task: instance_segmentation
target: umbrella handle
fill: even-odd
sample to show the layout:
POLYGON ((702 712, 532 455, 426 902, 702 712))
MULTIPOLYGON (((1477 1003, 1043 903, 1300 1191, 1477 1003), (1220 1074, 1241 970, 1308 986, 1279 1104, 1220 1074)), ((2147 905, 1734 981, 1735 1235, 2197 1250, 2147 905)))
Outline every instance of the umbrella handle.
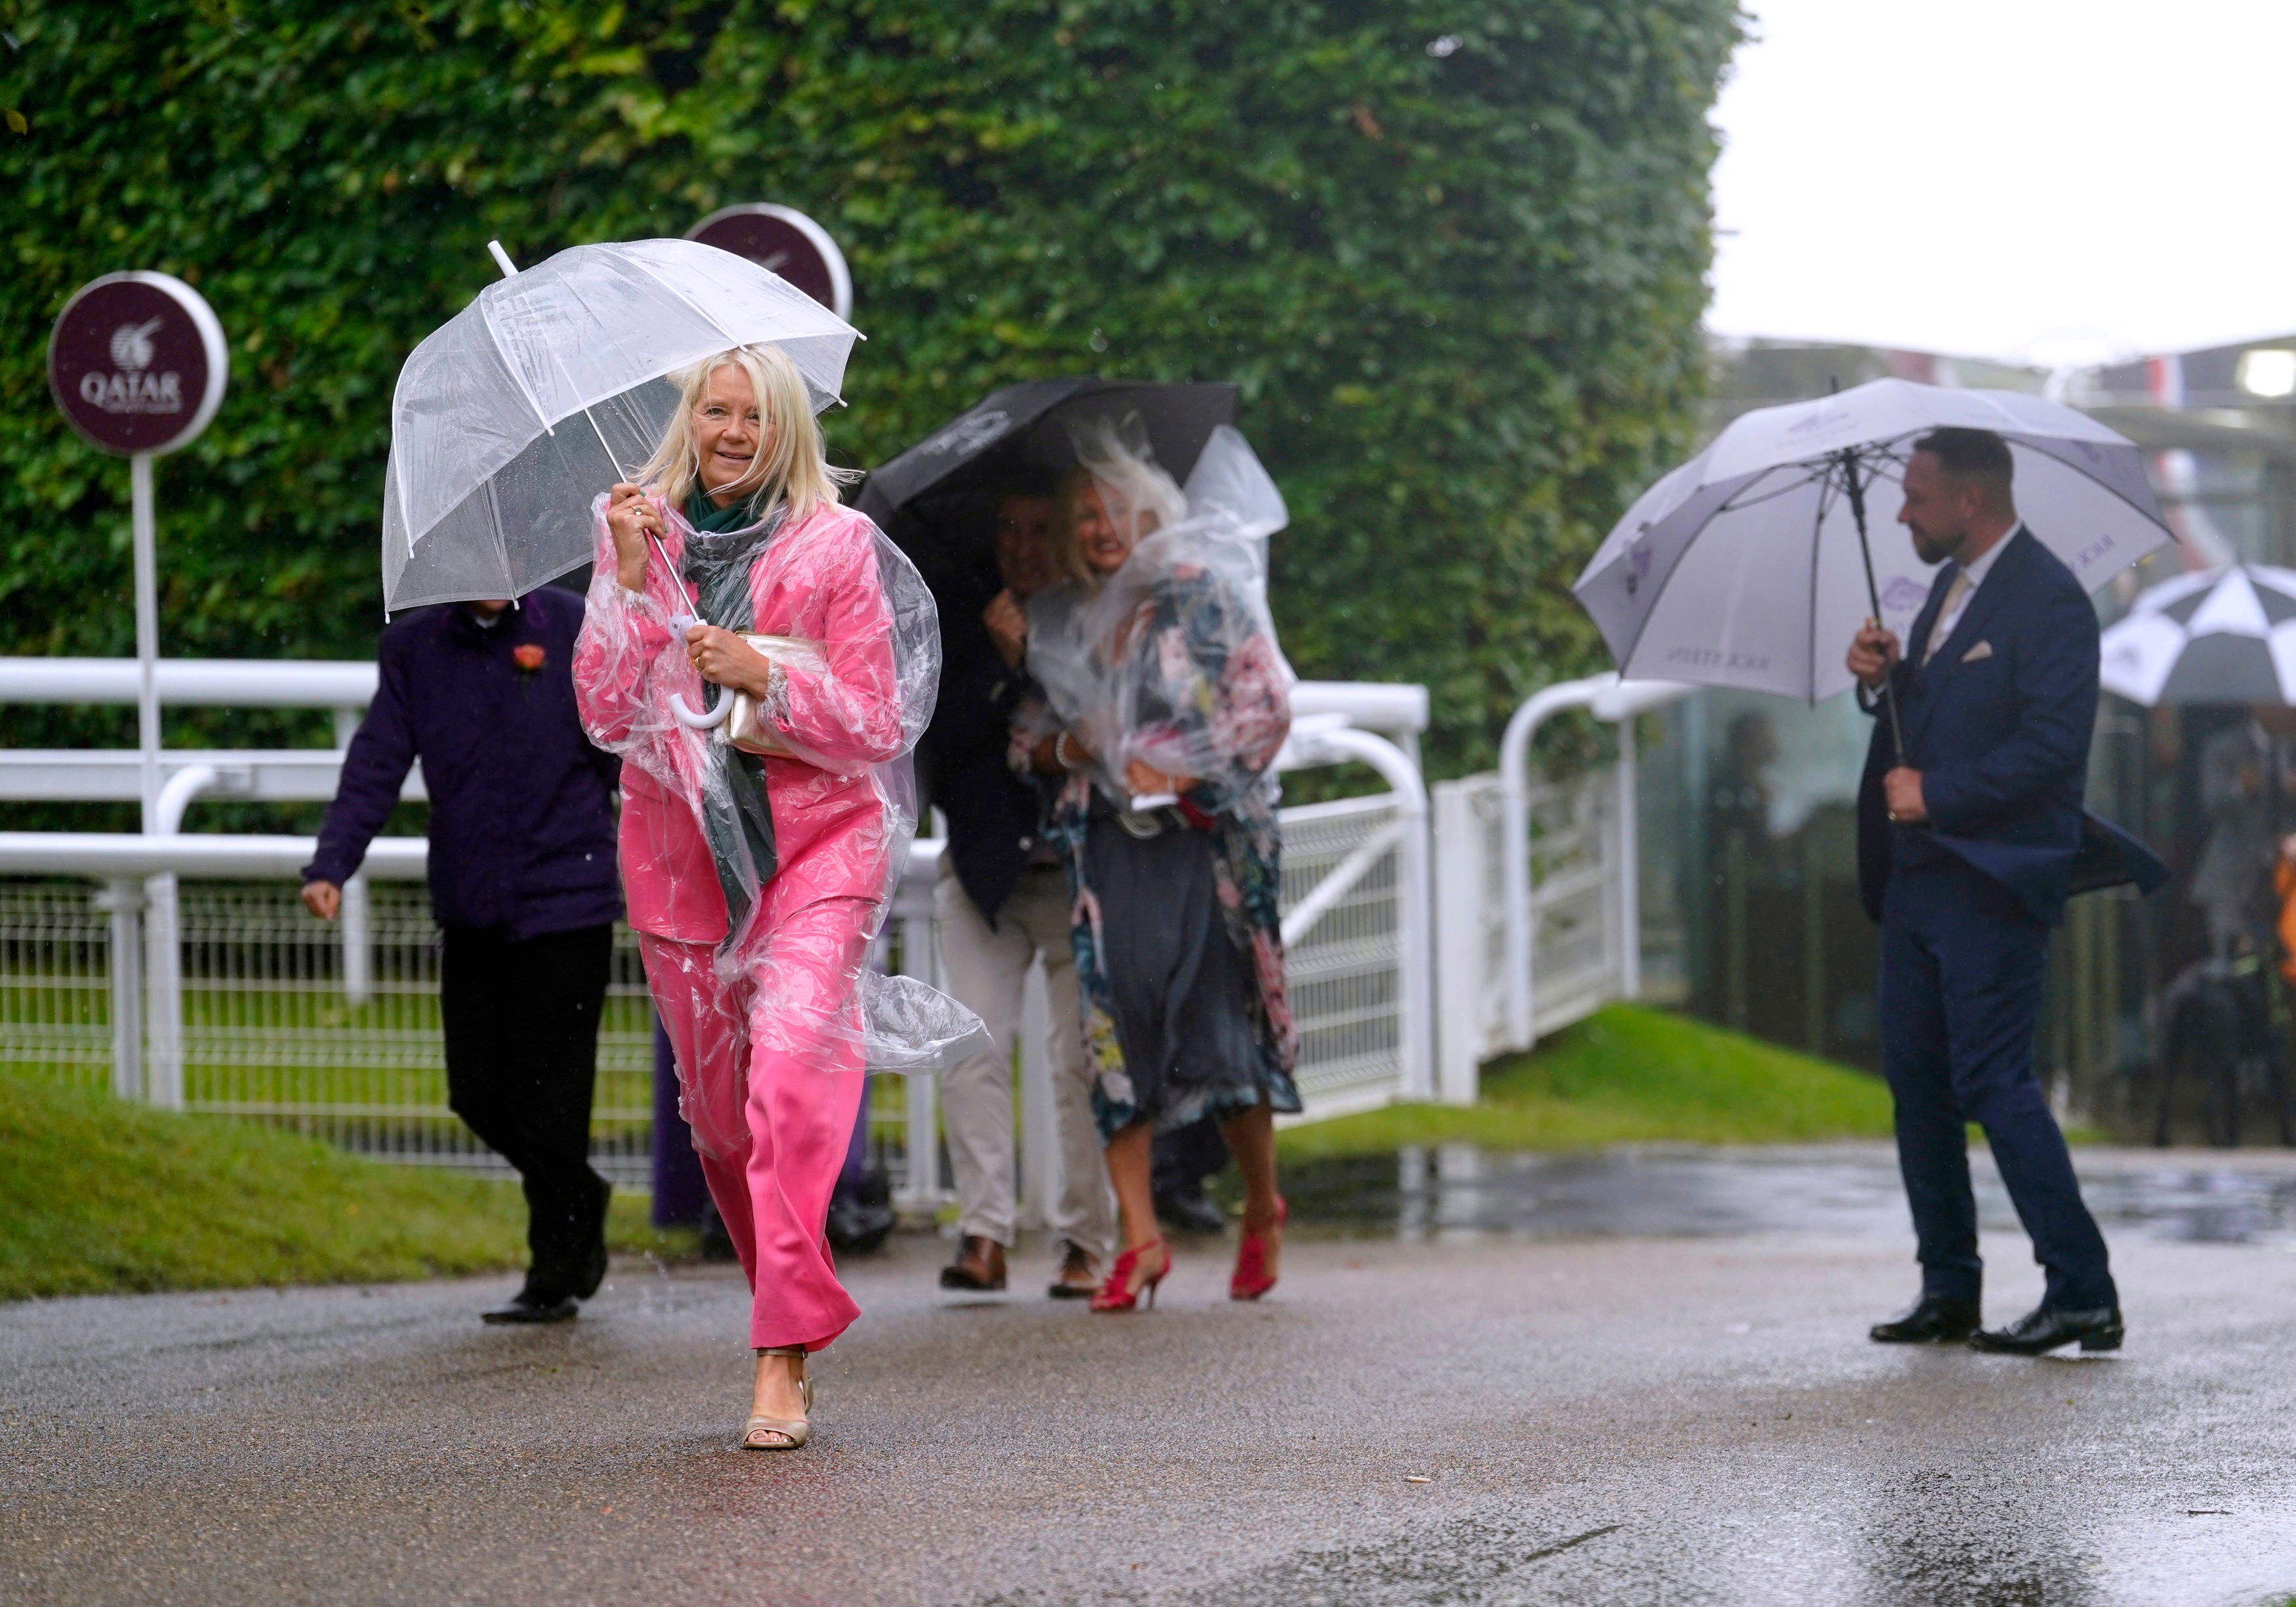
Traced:
POLYGON ((715 709, 705 713, 694 711, 682 695, 672 695, 668 700, 669 711, 679 724, 689 729, 701 730, 713 729, 722 724, 731 715, 734 699, 729 696, 722 697, 715 709))

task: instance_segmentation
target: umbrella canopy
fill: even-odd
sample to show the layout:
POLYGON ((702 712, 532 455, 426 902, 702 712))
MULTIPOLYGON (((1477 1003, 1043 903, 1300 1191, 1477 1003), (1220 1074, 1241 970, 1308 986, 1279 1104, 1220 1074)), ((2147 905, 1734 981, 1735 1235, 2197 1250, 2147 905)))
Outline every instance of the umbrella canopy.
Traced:
POLYGON ((803 293, 750 260, 696 242, 662 239, 576 247, 484 288, 472 304, 422 342, 405 365, 394 392, 381 546, 386 609, 480 597, 512 597, 592 559, 591 501, 650 457, 668 424, 676 400, 668 375, 735 345, 779 345, 804 375, 816 411, 836 400, 856 331, 803 293))
POLYGON ((1623 677, 1661 679, 1776 693, 1815 702, 1849 689, 1844 651, 1861 621, 1874 613, 1902 639, 1929 594, 1935 573, 1921 563, 1896 515, 1902 502, 1902 469, 1916 437, 1944 425, 1991 430, 2006 441, 2013 458, 2016 502, 2030 530, 2090 589, 2171 540, 2134 444, 2087 416, 2036 396, 2007 391, 1949 389, 1886 378, 1813 401, 1754 410, 1736 418, 1702 452, 1646 490, 1609 535, 1573 588, 1603 634, 1623 677))
POLYGON ((965 604, 975 609, 996 589, 991 501, 1022 473, 1062 474, 1077 463, 1070 425, 1136 414, 1145 426, 1155 458, 1176 480, 1185 482, 1216 429, 1234 423, 1236 388, 1224 383, 1160 383, 1074 377, 1027 383, 998 390, 872 474, 856 505, 907 551, 937 592, 947 608, 965 604))
POLYGON ((2128 615, 2108 629, 2103 635, 2101 681, 2104 689, 2140 705, 2296 705, 2296 570, 2235 564, 2220 569, 2183 575, 2151 588, 2136 598, 2128 615))

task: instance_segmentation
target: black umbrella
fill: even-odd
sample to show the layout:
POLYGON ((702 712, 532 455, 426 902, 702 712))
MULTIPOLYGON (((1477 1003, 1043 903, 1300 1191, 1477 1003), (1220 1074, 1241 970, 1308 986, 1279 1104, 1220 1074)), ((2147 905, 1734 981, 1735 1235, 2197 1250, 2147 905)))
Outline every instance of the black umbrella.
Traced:
POLYGON ((1136 414, 1145 427, 1158 464, 1184 483, 1215 429, 1234 422, 1236 389, 1226 383, 1163 383, 1077 377, 1025 383, 998 390, 871 474, 856 505, 910 556, 944 606, 978 608, 996 589, 993 525, 996 501, 1011 485, 1063 474, 1076 463, 1070 426, 1103 418, 1117 422, 1136 414))

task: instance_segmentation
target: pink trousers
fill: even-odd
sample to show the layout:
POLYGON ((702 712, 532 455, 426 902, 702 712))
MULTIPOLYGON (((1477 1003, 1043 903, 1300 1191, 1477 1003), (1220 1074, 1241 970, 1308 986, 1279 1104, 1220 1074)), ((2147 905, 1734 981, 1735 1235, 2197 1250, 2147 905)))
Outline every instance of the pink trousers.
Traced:
POLYGON ((705 1179, 752 1289, 751 1346, 826 1347, 857 1316, 858 1307, 838 1281, 824 1230, 832 1195, 846 1156, 865 1086, 863 1051, 839 1010, 865 958, 869 901, 837 898, 803 907, 763 937, 759 960, 729 990, 712 969, 717 946, 641 934, 641 948, 652 998, 672 1045, 681 1080, 684 1114, 692 1126, 705 1179))

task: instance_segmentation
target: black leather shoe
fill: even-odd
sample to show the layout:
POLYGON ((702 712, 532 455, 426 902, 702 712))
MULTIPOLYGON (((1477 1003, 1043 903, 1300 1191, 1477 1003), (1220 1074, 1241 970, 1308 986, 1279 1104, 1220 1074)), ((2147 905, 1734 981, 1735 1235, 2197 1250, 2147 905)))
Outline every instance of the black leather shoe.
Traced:
POLYGON ((1897 1318, 1874 1325, 1868 1331, 1873 1341, 1887 1343, 1957 1343, 1967 1339, 1980 1329, 1980 1311, 1978 1303, 1925 1295, 1915 1306, 1897 1318))
POLYGON ((840 1255, 857 1256, 873 1252, 882 1246, 898 1223, 891 1205, 890 1178, 882 1167, 869 1167, 857 1184, 840 1183, 833 1193, 824 1232, 832 1249, 840 1255))
POLYGON ((2085 1309, 2052 1308, 2043 1305, 2004 1330, 1978 1331, 1967 1340, 1971 1349, 1992 1353, 2038 1356, 2078 1341, 2083 1352, 2103 1352, 2120 1349, 2126 1332, 2120 1311, 2113 1306, 2085 1309))
POLYGON ((1199 1188, 1192 1191, 1175 1190, 1155 1192, 1152 1207, 1158 1218, 1170 1229, 1186 1234, 1217 1236, 1224 1233, 1229 1223, 1223 1210, 1199 1188))
POLYGON ((578 1314, 578 1302, 570 1296, 542 1297, 523 1290, 504 1306, 481 1313, 482 1322, 490 1324, 543 1324, 573 1321, 578 1314))
POLYGON ((700 1229, 700 1257, 705 1262, 727 1263, 738 1261, 739 1256, 729 1232, 712 1202, 706 1202, 700 1229))
POLYGON ((585 1224, 587 1231, 583 1264, 573 1287, 574 1296, 585 1299, 594 1297, 603 1283, 609 1270, 610 1260, 605 1234, 605 1226, 611 1193, 611 1186, 602 1182, 597 1191, 594 1205, 585 1224))

